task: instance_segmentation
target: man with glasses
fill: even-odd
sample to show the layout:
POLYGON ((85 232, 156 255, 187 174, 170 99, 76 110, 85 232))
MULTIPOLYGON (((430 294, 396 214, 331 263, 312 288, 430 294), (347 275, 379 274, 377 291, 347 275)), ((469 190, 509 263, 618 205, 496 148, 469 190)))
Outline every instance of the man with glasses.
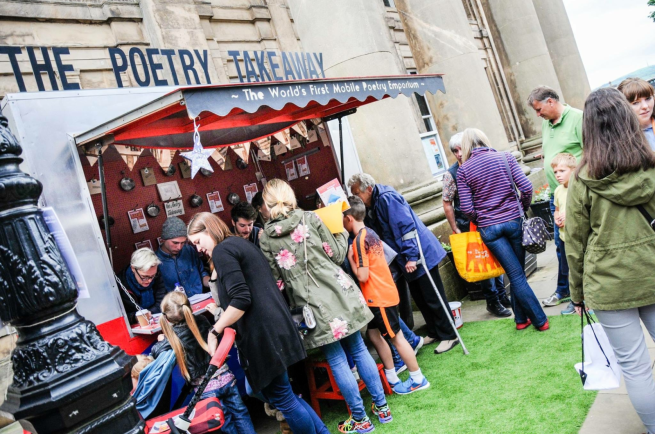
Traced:
POLYGON ((162 229, 162 242, 156 254, 161 262, 160 269, 167 292, 172 291, 178 286, 182 287, 188 297, 205 292, 202 287, 209 287, 209 274, 205 269, 196 249, 187 243, 187 235, 186 224, 177 217, 170 217, 164 223, 162 229))
POLYGON ((123 304, 131 325, 137 322, 136 314, 138 307, 149 310, 151 314, 160 313, 160 305, 167 291, 166 291, 161 274, 158 269, 161 262, 154 252, 148 248, 140 248, 132 254, 130 265, 118 276, 123 286, 119 290, 123 304))

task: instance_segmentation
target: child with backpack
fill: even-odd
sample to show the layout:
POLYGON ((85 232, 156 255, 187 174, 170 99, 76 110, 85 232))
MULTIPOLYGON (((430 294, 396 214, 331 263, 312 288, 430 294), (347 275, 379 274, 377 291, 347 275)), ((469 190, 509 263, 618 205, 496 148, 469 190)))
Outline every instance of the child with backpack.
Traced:
POLYGON ((355 196, 349 197, 350 209, 344 211, 343 223, 345 229, 356 237, 348 253, 350 264, 359 281, 363 296, 375 318, 368 324, 367 335, 373 344, 384 365, 386 377, 395 393, 406 394, 429 388, 430 384, 421 372, 413 349, 404 336, 400 328, 398 305, 400 301, 398 292, 385 257, 382 242, 375 232, 363 224, 366 211, 363 201, 355 196), (401 382, 395 369, 391 349, 382 336, 388 336, 408 368, 410 376, 406 381, 401 382))
MULTIPOLYGON (((180 371, 188 383, 196 388, 203 380, 211 359, 211 355, 205 339, 210 333, 212 326, 208 319, 203 316, 194 317, 190 304, 185 294, 181 292, 174 291, 168 293, 164 298, 161 304, 162 315, 160 322, 165 339, 154 346, 151 354, 154 358, 166 351, 172 349, 175 354, 180 371)), ((242 401, 236 385, 236 379, 225 363, 214 375, 207 385, 201 398, 218 397, 224 409, 225 422, 221 430, 227 434, 255 434, 254 428, 247 409, 242 401)))

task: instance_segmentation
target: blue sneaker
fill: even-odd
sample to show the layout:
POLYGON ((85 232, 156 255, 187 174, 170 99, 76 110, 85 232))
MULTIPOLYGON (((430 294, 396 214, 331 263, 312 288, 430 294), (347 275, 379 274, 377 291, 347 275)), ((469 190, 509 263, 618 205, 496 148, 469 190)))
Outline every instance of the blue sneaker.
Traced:
POLYGON ((569 303, 565 309, 561 311, 561 315, 570 315, 575 314, 575 307, 572 302, 569 302, 569 303))
POLYGON ((424 376, 423 381, 419 384, 413 382, 411 377, 392 388, 396 394, 402 395, 409 394, 417 391, 429 388, 430 384, 424 376))
POLYGON ((398 360, 400 361, 394 363, 396 372, 398 374, 406 370, 407 368, 406 364, 401 360, 398 360))
POLYGON ((411 345, 416 355, 420 349, 421 349, 424 344, 424 338, 420 336, 416 336, 411 344, 411 345))

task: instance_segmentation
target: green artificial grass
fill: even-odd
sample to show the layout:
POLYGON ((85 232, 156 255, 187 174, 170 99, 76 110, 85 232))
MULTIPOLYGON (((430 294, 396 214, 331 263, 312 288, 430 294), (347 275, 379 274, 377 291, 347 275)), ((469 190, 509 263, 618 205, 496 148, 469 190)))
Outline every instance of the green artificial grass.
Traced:
MULTIPOLYGON (((391 423, 383 425, 373 418, 377 433, 458 433, 549 433, 565 434, 578 432, 596 396, 596 392, 584 391, 574 364, 580 361, 580 321, 578 316, 550 317, 550 331, 539 332, 533 327, 523 331, 516 331, 512 319, 466 323, 460 332, 470 352, 468 356, 463 355, 460 345, 444 355, 434 355, 435 344, 422 349, 418 356, 419 365, 431 384, 429 389, 402 396, 394 395, 387 397, 394 419, 391 423)), ((338 433, 337 423, 348 416, 344 402, 321 401, 322 417, 331 433, 338 433)), ((371 399, 367 392, 361 391, 370 418, 371 399)), ((407 378, 408 374, 403 372, 401 379, 407 378)))

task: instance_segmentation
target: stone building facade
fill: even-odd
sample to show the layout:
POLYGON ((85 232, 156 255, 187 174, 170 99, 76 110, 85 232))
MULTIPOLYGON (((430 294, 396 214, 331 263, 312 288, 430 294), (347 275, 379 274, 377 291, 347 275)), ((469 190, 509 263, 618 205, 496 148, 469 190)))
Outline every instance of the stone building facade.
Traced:
POLYGON ((434 224, 441 220, 439 175, 455 160, 446 147, 451 135, 469 126, 484 130, 498 149, 520 152, 519 157, 539 150, 540 121, 526 103, 527 94, 537 85, 546 84, 562 92, 563 100, 581 109, 589 87, 562 0, 29 0, 0 0, 0 97, 9 92, 29 91, 220 83, 257 79, 257 61, 270 68, 272 59, 263 53, 320 53, 322 62, 319 74, 328 78, 417 73, 443 73, 447 93, 424 97, 389 99, 363 107, 348 120, 362 169, 404 192, 427 223, 434 224))

